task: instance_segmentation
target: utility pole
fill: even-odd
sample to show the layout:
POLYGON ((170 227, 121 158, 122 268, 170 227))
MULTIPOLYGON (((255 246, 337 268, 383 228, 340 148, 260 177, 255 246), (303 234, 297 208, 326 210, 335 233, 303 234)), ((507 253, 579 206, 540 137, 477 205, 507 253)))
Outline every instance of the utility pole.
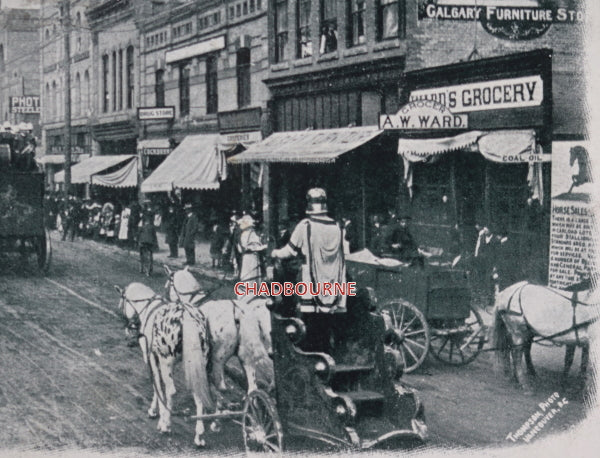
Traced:
POLYGON ((64 95, 65 105, 65 149, 64 154, 65 158, 64 179, 64 191, 66 196, 69 195, 71 184, 71 164, 72 160, 71 155, 71 85, 70 62, 70 35, 71 29, 70 6, 70 0, 62 0, 62 15, 64 35, 64 71, 65 91, 64 95))

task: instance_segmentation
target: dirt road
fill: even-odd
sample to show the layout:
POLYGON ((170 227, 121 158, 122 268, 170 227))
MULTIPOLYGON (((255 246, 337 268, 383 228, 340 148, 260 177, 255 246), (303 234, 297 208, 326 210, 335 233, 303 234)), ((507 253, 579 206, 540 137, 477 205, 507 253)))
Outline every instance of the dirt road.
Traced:
MULTIPOLYGON (((114 247, 88 241, 62 242, 54 239, 54 256, 51 274, 43 277, 0 258, 0 443, 3 451, 19 449, 55 450, 64 448, 92 449, 115 453, 180 455, 197 452, 192 443, 193 425, 181 416, 174 419, 172 435, 160 435, 156 430, 156 420, 147 419, 146 413, 151 397, 151 383, 139 349, 126 346, 122 320, 116 308, 118 298, 112 284, 124 285, 132 281, 143 281, 159 292, 164 288, 165 276, 158 270, 150 280, 137 273, 137 257, 114 247)), ((468 366, 453 368, 429 361, 416 373, 407 375, 402 380, 419 390, 424 401, 433 446, 472 446, 513 444, 507 435, 514 432, 540 409, 539 405, 556 392, 563 403, 559 411, 537 435, 536 439, 576 425, 585 415, 582 393, 575 376, 578 364, 573 369, 570 386, 562 390, 558 384, 565 350, 536 346, 532 357, 538 370, 538 382, 534 396, 523 395, 514 385, 497 377, 491 369, 491 354, 487 353, 468 366)), ((210 447, 207 453, 240 453, 243 449, 239 425, 225 424, 222 431, 209 437, 210 447)), ((183 377, 178 371, 175 410, 181 412, 194 406, 182 383, 183 377)), ((291 443, 292 450, 305 450, 306 444, 291 443)), ((220 284, 214 280, 206 280, 208 289, 220 284)), ((231 294, 228 285, 223 285, 223 294, 231 294)))

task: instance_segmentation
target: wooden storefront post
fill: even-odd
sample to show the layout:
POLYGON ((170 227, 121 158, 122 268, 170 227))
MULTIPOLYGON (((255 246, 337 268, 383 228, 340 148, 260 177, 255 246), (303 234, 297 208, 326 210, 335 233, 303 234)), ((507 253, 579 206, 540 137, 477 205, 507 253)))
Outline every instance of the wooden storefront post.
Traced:
POLYGON ((367 226, 366 209, 366 193, 365 176, 365 172, 364 167, 361 167, 361 217, 362 221, 361 236, 361 244, 363 248, 367 246, 366 241, 366 230, 367 226))
POLYGON ((264 162, 261 166, 263 167, 262 178, 263 192, 262 209, 264 230, 266 234, 269 246, 268 253, 274 248, 275 248, 274 243, 271 243, 272 238, 270 237, 274 234, 272 226, 271 204, 271 193, 270 188, 271 184, 270 169, 270 165, 264 162))

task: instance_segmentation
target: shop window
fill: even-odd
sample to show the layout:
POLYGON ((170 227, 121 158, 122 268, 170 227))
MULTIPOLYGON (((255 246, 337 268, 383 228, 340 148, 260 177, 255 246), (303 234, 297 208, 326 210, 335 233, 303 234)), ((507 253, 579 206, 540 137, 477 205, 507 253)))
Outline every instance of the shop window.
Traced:
POLYGON ((160 69, 155 72, 155 105, 158 107, 165 107, 165 90, 164 73, 164 69, 160 69))
POLYGON ((365 42, 365 0, 348 0, 350 17, 348 29, 348 38, 347 42, 349 46, 355 46, 365 42))
POLYGON ((275 7, 275 62, 282 62, 286 60, 286 50, 288 38, 288 5, 287 0, 276 0, 275 7))
POLYGON ((297 58, 303 58, 312 56, 312 44, 310 32, 310 22, 311 0, 298 0, 297 7, 298 8, 297 15, 297 58))
POLYGON ((218 91, 217 56, 211 54, 206 61, 206 110, 207 114, 212 114, 218 112, 218 91))
POLYGON ((240 108, 251 105, 251 75, 250 68, 251 70, 250 48, 242 48, 237 51, 236 59, 237 87, 237 93, 238 107, 240 108))
POLYGON ((102 82, 103 98, 102 109, 104 113, 108 112, 109 106, 109 98, 110 100, 109 91, 109 56, 106 54, 102 56, 102 82))
POLYGON ((190 68, 187 62, 180 65, 179 68, 179 95, 180 117, 184 117, 189 115, 190 111, 190 68))
POLYGON ((405 37, 406 0, 378 0, 377 9, 377 35, 379 40, 391 39, 392 38, 401 38, 405 37))
POLYGON ((126 63, 127 71, 126 75, 127 93, 127 109, 133 108, 134 90, 134 50, 133 46, 129 46, 126 51, 126 63))
POLYGON ((321 17, 320 26, 321 33, 320 40, 320 54, 332 52, 337 50, 338 35, 337 28, 337 4, 336 0, 321 0, 320 19, 321 17))

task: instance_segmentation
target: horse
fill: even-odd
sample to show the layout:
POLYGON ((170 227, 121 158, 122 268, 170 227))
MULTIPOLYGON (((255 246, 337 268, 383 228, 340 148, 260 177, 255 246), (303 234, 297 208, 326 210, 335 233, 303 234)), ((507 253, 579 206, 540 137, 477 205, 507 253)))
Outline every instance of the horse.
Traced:
POLYGON ((523 281, 510 286, 499 293, 494 305, 490 339, 492 347, 497 350, 496 369, 503 362, 505 375, 510 373, 511 356, 513 374, 522 389, 531 394, 532 389, 529 379, 525 376, 521 359, 524 354, 529 376, 535 376, 535 371, 531 359, 531 345, 535 340, 546 340, 558 345, 566 345, 565 365, 560 382, 564 386, 572 363, 576 346, 582 347, 581 377, 585 376, 589 359, 589 340, 588 327, 596 318, 595 305, 599 304, 598 289, 590 289, 574 292, 538 285, 523 281))
POLYGON ((272 353, 270 312, 266 305, 267 299, 257 297, 245 302, 234 300, 208 300, 204 290, 187 267, 175 272, 166 265, 164 267, 168 277, 165 287, 166 297, 173 301, 181 301, 198 306, 208 323, 211 346, 211 380, 221 393, 227 390, 224 377, 224 366, 233 355, 237 356, 245 372, 249 393, 257 388, 257 379, 267 382, 268 389, 272 388, 274 377, 272 361, 269 357, 272 353))
MULTIPOLYGON (((212 409, 214 405, 208 380, 207 370, 210 348, 210 339, 207 320, 198 309, 182 302, 170 302, 155 294, 152 289, 143 284, 133 282, 123 289, 118 286, 114 287, 120 295, 119 309, 130 324, 135 323, 139 325, 139 341, 144 361, 150 367, 153 384, 153 398, 147 415, 151 418, 159 417, 157 428, 162 433, 170 433, 172 409, 172 399, 176 392, 173 377, 173 367, 177 356, 182 355, 186 382, 192 392, 196 408, 196 415, 201 415, 204 408, 212 409)), ((206 443, 203 437, 204 426, 202 421, 196 421, 194 443, 199 447, 204 447, 206 443)))

